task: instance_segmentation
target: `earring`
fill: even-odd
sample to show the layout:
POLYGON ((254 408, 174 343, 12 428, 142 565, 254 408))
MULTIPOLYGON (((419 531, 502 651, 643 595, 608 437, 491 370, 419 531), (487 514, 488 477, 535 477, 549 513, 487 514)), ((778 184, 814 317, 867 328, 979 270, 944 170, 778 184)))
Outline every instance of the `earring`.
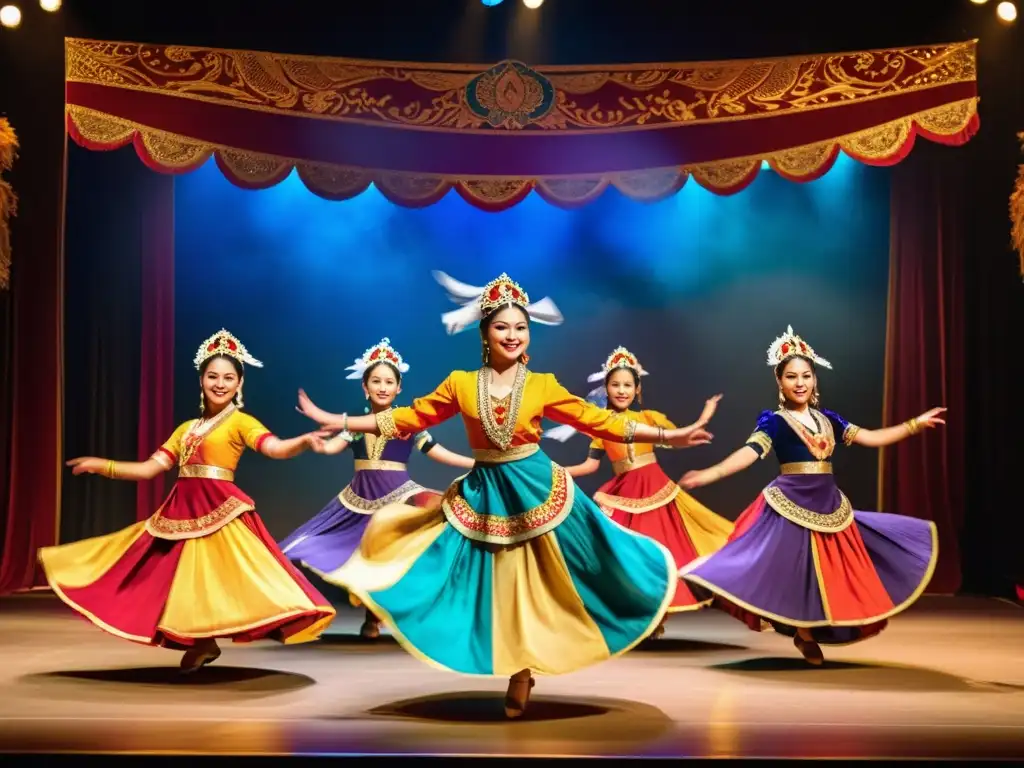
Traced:
POLYGON ((820 403, 820 395, 816 387, 815 388, 810 399, 811 406, 817 408, 820 403))
POLYGON ((520 358, 521 361, 524 366, 529 364, 530 357, 527 353, 523 353, 520 358))
POLYGON ((485 339, 482 343, 482 356, 483 364, 487 365, 489 361, 489 347, 485 339))
POLYGON ((236 393, 235 399, 236 407, 240 409, 244 407, 243 393, 241 385, 240 385, 236 393))
POLYGON ((205 394, 203 390, 201 390, 200 399, 200 411, 201 415, 205 413, 205 394))
POLYGON ((370 397, 368 393, 364 393, 364 399, 369 400, 369 396, 370 397))
POLYGON ((780 386, 778 393, 778 401, 779 407, 784 407, 786 402, 785 397, 780 386))

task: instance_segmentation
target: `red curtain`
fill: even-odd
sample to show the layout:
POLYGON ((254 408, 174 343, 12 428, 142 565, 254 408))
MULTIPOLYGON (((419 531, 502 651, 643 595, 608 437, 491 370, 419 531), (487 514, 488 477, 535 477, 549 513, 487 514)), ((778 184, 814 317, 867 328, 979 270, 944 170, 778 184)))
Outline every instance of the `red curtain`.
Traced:
POLYGON ((898 424, 934 406, 948 407, 946 426, 903 441, 881 451, 879 477, 881 510, 933 520, 938 528, 940 558, 929 589, 932 593, 956 593, 961 583, 959 538, 964 524, 966 415, 964 274, 966 267, 962 212, 966 206, 963 165, 955 150, 924 146, 891 171, 890 270, 884 404, 884 424, 898 424))
MULTIPOLYGON (((141 280, 142 310, 141 368, 139 382, 138 460, 144 461, 169 437, 175 427, 173 410, 174 402, 174 183, 173 176, 154 175, 158 177, 144 186, 145 199, 142 206, 141 280)), ((165 493, 165 474, 137 485, 136 518, 142 521, 152 515, 162 501, 165 493)))

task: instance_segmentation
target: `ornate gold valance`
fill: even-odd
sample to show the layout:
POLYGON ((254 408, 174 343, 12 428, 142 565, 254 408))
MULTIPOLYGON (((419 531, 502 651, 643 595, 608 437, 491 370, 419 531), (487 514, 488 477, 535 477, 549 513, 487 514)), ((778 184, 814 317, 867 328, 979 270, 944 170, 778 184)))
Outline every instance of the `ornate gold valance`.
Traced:
POLYGON ((18 146, 18 142, 15 132, 6 118, 0 118, 0 290, 6 290, 10 284, 11 250, 9 223, 10 217, 16 214, 17 204, 17 198, 10 184, 2 178, 2 173, 10 170, 13 164, 18 146))

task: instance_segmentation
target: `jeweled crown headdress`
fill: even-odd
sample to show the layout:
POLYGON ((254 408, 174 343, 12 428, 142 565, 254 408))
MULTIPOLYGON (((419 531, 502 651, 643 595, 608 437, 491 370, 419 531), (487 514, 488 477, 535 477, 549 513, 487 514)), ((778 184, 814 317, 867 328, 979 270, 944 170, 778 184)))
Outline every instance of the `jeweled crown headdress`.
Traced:
POLYGON ((360 379, 365 371, 378 363, 387 363, 393 365, 402 375, 409 370, 409 365, 404 362, 400 354, 391 346, 389 338, 385 337, 377 344, 367 349, 361 357, 355 359, 354 363, 345 369, 351 372, 345 379, 360 379))
POLYGON ((220 354, 231 356, 240 362, 255 367, 263 367, 262 363, 251 356, 245 347, 233 334, 222 328, 221 330, 204 341, 199 347, 194 360, 195 369, 200 370, 204 362, 211 357, 220 354))
POLYGON ((452 278, 444 272, 434 270, 433 277, 446 291, 452 301, 462 305, 459 309, 443 314, 442 319, 450 335, 458 333, 505 305, 515 305, 526 311, 532 321, 547 325, 560 325, 564 318, 552 300, 546 297, 535 303, 531 303, 525 290, 504 273, 481 288, 468 285, 452 278))
POLYGON ((632 370, 639 376, 644 376, 649 373, 643 368, 634 354, 624 347, 620 346, 615 349, 608 357, 601 370, 592 374, 588 378, 588 383, 591 383, 604 380, 610 372, 618 368, 623 368, 632 370))
POLYGON ((811 346, 795 334, 791 326, 787 326, 786 333, 775 340, 768 349, 767 356, 767 364, 771 367, 775 368, 789 358, 796 356, 806 357, 818 365, 828 369, 832 368, 831 363, 815 353, 811 346))

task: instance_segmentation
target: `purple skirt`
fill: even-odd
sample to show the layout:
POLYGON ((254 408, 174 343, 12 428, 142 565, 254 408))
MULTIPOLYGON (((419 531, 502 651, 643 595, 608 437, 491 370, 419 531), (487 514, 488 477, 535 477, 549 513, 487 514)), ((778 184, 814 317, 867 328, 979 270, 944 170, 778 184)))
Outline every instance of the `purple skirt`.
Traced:
POLYGON ((715 604, 759 631, 764 619, 780 633, 793 636, 798 628, 808 628, 819 644, 844 644, 864 639, 883 630, 889 618, 910 606, 923 592, 931 578, 938 555, 936 528, 930 521, 895 514, 854 511, 830 474, 780 475, 737 520, 733 534, 722 549, 683 568, 679 573, 694 589, 713 596, 715 604))
POLYGON ((402 502, 422 506, 438 498, 440 494, 426 489, 412 481, 406 471, 373 469, 356 471, 351 483, 316 515, 293 532, 280 543, 281 550, 288 558, 318 573, 327 573, 338 569, 355 553, 373 512, 389 504, 402 502))

